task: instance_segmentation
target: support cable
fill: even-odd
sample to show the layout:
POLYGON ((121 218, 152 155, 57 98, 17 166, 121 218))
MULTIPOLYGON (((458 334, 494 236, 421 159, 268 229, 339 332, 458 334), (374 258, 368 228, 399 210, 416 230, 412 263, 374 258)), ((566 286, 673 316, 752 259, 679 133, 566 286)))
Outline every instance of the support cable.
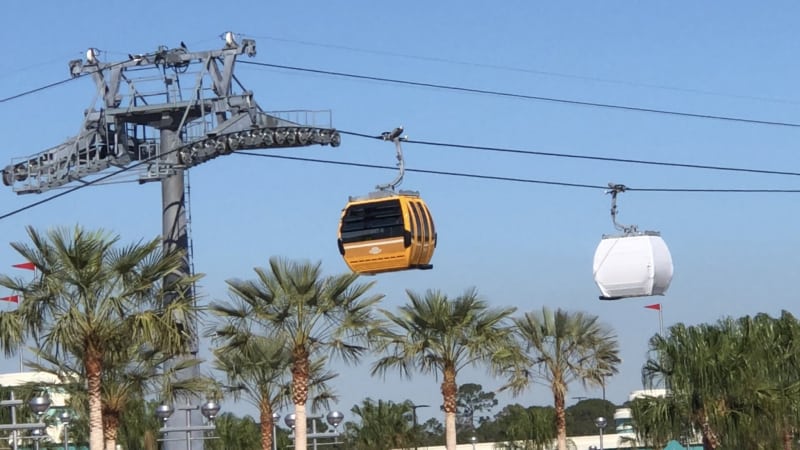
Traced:
MULTIPOLYGON (((414 169, 406 167, 404 171, 409 172, 489 180, 516 182, 557 186, 607 190, 609 185, 598 185, 562 182, 510 177, 437 170, 419 169, 414 169)), ((657 192, 711 193, 800 193, 800 189, 736 189, 684 188, 636 188, 626 187, 626 191, 657 192)), ((233 154, 295 161, 308 162, 355 167, 392 170, 396 171, 397 167, 389 166, 309 158, 266 154, 243 151, 238 151, 233 154)))
POLYGON ((43 91, 47 89, 61 85, 71 81, 79 77, 72 77, 55 82, 36 88, 13 95, 12 96, 0 99, 0 104, 32 94, 43 91))
MULTIPOLYGON (((546 152, 506 148, 470 145, 454 143, 412 140, 406 140, 407 143, 440 147, 447 147, 483 151, 541 156, 611 162, 685 168, 765 174, 774 175, 800 176, 800 172, 783 171, 760 169, 729 167, 722 166, 667 162, 661 161, 652 161, 632 159, 583 155, 551 152, 546 152)), ((340 134, 344 134, 373 139, 378 139, 374 135, 338 130, 340 134)))
POLYGON ((414 86, 477 94, 481 94, 505 97, 591 107, 621 110, 633 112, 649 113, 693 118, 717 120, 753 124, 800 128, 800 123, 764 120, 702 113, 695 113, 637 106, 595 102, 523 94, 432 83, 397 79, 325 70, 248 61, 243 61, 239 63, 267 67, 325 75, 414 86))
MULTIPOLYGON (((737 168, 643 161, 537 152, 532 152, 510 149, 505 149, 419 141, 406 141, 426 145, 449 146, 453 147, 492 151, 506 151, 514 153, 528 153, 538 155, 571 157, 587 159, 670 166, 769 174, 800 176, 800 173, 737 168)), ((32 203, 0 215, 0 220, 2 220, 84 188, 97 184, 178 151, 180 147, 165 153, 156 155, 68 189, 41 200, 32 203)), ((572 183, 490 175, 445 171, 406 168, 404 171, 429 174, 499 181, 515 182, 556 186, 607 190, 609 186, 577 183, 572 183)), ((626 187, 626 191, 689 193, 800 193, 800 189, 735 189, 679 188, 638 188, 626 187)), ((233 154, 307 162, 377 169, 397 170, 397 167, 329 160, 273 155, 236 150, 233 154)), ((340 133, 366 137, 373 139, 382 139, 381 137, 351 132, 339 131, 340 133)))

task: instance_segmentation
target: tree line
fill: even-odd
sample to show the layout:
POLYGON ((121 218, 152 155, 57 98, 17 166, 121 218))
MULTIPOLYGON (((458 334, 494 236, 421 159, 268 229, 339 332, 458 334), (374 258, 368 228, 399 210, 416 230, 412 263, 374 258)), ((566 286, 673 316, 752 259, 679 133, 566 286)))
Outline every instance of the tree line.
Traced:
MULTIPOLYGON (((0 312, 0 347, 8 356, 20 351, 26 342, 35 342, 36 361, 27 365, 60 376, 59 388, 69 391, 71 408, 84 428, 90 450, 112 450, 122 440, 132 449, 156 449, 158 432, 138 432, 153 425, 152 404, 202 396, 215 399, 230 398, 251 402, 259 413, 251 423, 227 413, 217 419, 221 440, 206 442, 210 448, 221 443, 231 427, 256 428, 259 448, 269 450, 273 445, 273 412, 292 406, 296 421, 293 446, 307 447, 307 414, 326 408, 335 397, 336 374, 328 369, 331 358, 353 363, 371 359, 371 374, 381 377, 391 373, 440 381, 443 424, 419 424, 413 435, 442 440, 448 450, 453 450, 464 430, 488 437, 493 423, 507 435, 499 436, 516 448, 549 448, 555 440, 558 450, 565 450, 569 418, 566 403, 569 385, 601 386, 616 373, 619 360, 617 339, 612 329, 591 314, 544 307, 519 314, 514 308, 495 307, 471 288, 454 297, 432 288, 422 293, 408 289, 406 303, 392 311, 381 307, 383 295, 373 292, 375 281, 363 282, 357 274, 324 275, 320 263, 271 258, 249 278, 227 280, 228 299, 216 299, 206 307, 197 307, 192 287, 200 277, 182 273, 185 254, 164 250, 159 239, 122 244, 119 236, 102 230, 92 231, 78 226, 41 232, 28 227, 29 242, 11 243, 13 249, 37 268, 34 280, 0 276, 0 285, 22 294, 18 309, 0 312), (470 366, 486 367, 504 389, 519 395, 535 383, 547 385, 552 395, 552 408, 508 406, 491 420, 479 415, 480 389, 469 405, 457 375, 470 366), (200 329, 213 345, 212 367, 222 376, 201 373, 203 361, 188 356, 198 340, 200 329)), ((672 326, 667 336, 654 336, 649 343, 653 354, 642 369, 645 380, 669 386, 671 394, 663 399, 646 399, 632 406, 640 439, 656 445, 679 433, 701 436, 707 449, 744 441, 738 430, 759 430, 787 445, 795 433, 797 373, 793 356, 796 321, 786 313, 779 319, 760 316, 698 327, 672 326)), ((345 424, 344 444, 357 448, 397 448, 408 444, 408 405, 366 399, 351 412, 362 420, 345 424), (393 437, 392 442, 367 440, 377 417, 385 418, 383 433, 393 437)), ((230 448, 254 448, 241 444, 230 448)))

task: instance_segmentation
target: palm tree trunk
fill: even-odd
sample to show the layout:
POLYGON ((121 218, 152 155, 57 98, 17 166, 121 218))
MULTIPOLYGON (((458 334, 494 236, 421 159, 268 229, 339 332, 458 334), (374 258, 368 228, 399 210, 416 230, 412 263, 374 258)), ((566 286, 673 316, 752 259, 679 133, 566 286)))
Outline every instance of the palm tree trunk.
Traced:
POLYGON ((294 432, 295 436, 295 450, 307 450, 307 417, 305 404, 295 404, 295 415, 296 423, 294 432))
POLYGON ((719 446, 719 440, 716 434, 711 427, 706 416, 703 422, 702 427, 702 441, 704 450, 716 450, 719 446))
POLYGON ((310 371, 310 364, 308 351, 304 348, 294 349, 293 355, 294 363, 292 369, 292 396, 295 407, 295 450, 307 450, 307 427, 306 404, 308 396, 308 383, 310 371))
POLYGON ((793 434, 790 426, 786 425, 784 427, 783 440, 783 444, 784 450, 792 450, 793 448, 792 443, 793 434))
POLYGON ((446 450, 455 450, 457 445, 456 434, 457 389, 455 367, 445 367, 443 372, 443 381, 441 385, 441 390, 443 397, 443 401, 445 416, 445 420, 446 450))
POLYGON ((564 390, 554 385, 553 389, 556 426, 557 434, 557 442, 558 450, 567 450, 566 441, 566 424, 565 399, 564 390))
POLYGON ((271 404, 266 400, 262 398, 259 404, 259 409, 261 429, 260 428, 261 440, 260 438, 262 450, 272 450, 274 438, 276 438, 273 434, 274 424, 271 404))
POLYGON ((143 450, 158 450, 158 442, 157 438, 151 430, 146 430, 143 439, 144 445, 143 450))
POLYGON ((119 413, 108 413, 104 415, 103 425, 104 432, 105 450, 116 450, 116 444, 120 422, 119 413))
POLYGON ((104 445, 101 390, 102 360, 98 352, 91 346, 86 353, 85 361, 88 395, 89 417, 89 426, 90 430, 89 441, 89 446, 90 450, 104 450, 104 445))

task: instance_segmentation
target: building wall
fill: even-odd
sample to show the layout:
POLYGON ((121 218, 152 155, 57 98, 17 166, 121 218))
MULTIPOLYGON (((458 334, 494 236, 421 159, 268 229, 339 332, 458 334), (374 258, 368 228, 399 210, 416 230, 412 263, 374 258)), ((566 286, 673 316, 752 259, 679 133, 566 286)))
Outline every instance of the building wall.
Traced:
MULTIPOLYGON (((631 446, 630 442, 623 438, 633 438, 634 434, 626 433, 624 434, 612 434, 603 436, 603 445, 601 448, 599 435, 568 437, 568 448, 578 450, 589 450, 592 448, 607 450, 637 449, 644 450, 649 448, 641 446, 631 446), (574 446, 569 445, 571 442, 574 446)), ((456 450, 496 450, 501 443, 489 442, 480 442, 473 444, 460 444, 456 446, 456 450)), ((696 450, 702 450, 702 445, 694 444, 684 447, 674 441, 664 448, 667 450, 677 449, 696 450)), ((445 450, 445 445, 440 446, 419 447, 419 450, 445 450)), ((551 448, 553 450, 557 448, 555 442, 551 448)))

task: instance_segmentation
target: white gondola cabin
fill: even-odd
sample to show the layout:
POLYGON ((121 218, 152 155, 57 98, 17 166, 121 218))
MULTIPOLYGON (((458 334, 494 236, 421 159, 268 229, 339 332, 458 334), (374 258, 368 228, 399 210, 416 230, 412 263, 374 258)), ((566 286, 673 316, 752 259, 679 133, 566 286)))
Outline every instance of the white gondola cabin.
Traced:
POLYGON ((657 232, 644 232, 634 235, 612 236, 604 236, 595 252, 593 267, 594 279, 601 292, 600 299, 607 300, 644 296, 663 295, 669 287, 673 274, 673 265, 671 255, 666 244, 657 232))
POLYGON ((619 192, 625 192, 626 186, 610 183, 608 193, 612 193, 612 204, 611 213, 614 226, 623 233, 619 235, 604 236, 594 253, 593 268, 594 279, 601 293, 600 300, 613 300, 631 297, 653 296, 665 294, 670 285, 673 274, 673 264, 670 251, 658 232, 650 231, 639 232, 635 225, 625 226, 616 223, 616 197, 619 192))

